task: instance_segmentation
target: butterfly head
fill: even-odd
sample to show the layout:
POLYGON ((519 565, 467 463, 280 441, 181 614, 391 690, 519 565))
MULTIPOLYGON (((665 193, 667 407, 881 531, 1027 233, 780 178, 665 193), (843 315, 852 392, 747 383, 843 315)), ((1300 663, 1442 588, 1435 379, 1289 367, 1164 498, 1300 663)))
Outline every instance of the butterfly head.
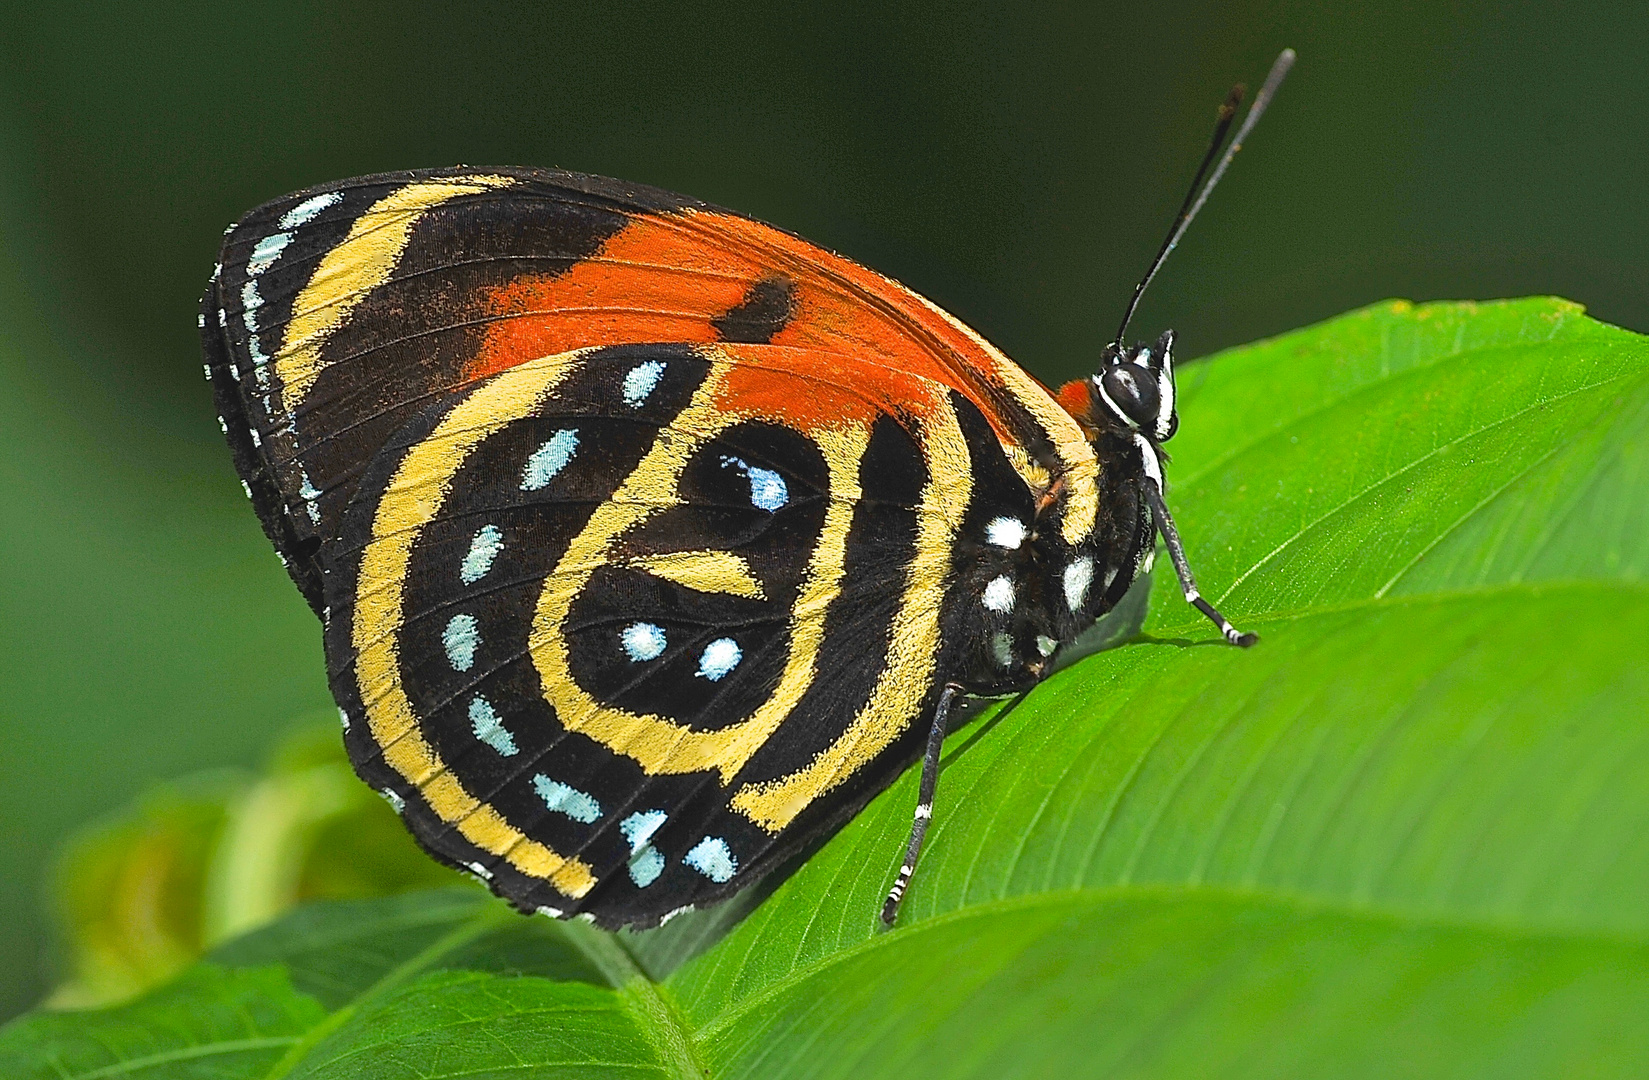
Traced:
POLYGON ((1152 345, 1110 345, 1104 350, 1099 370, 1089 378, 1092 420, 1099 427, 1121 425, 1130 432, 1140 432, 1157 444, 1173 437, 1178 425, 1172 351, 1175 333, 1169 329, 1152 345))

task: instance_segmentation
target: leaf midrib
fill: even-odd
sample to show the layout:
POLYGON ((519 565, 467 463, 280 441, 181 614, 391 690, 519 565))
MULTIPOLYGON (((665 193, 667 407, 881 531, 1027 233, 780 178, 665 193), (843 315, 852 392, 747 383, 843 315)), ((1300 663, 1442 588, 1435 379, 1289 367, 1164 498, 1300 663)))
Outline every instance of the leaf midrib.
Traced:
POLYGON ((747 1015, 808 979, 880 948, 892 938, 928 932, 948 924, 1042 907, 1089 905, 1102 900, 1156 897, 1166 900, 1205 898, 1235 905, 1260 903, 1293 908, 1300 915, 1330 915, 1348 919, 1382 923, 1405 930, 1436 930, 1492 936, 1507 942, 1583 944, 1620 948, 1649 947, 1649 931, 1638 934, 1525 923, 1509 920, 1456 917, 1434 911, 1270 888, 1260 889, 1203 884, 1136 883, 1029 893, 961 907, 876 936, 797 967, 720 1012, 693 1031, 693 1038, 700 1044, 735 1026, 747 1015))

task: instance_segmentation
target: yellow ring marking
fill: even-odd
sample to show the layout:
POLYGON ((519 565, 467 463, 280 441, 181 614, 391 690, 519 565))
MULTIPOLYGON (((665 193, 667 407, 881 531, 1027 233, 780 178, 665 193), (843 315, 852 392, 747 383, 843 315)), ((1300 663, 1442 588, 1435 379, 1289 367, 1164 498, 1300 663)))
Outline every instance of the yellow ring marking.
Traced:
POLYGON ((967 444, 949 402, 940 398, 926 415, 922 433, 923 450, 931 475, 921 497, 916 550, 909 564, 905 589, 893 621, 886 664, 868 699, 845 731, 803 768, 787 776, 741 787, 729 804, 763 828, 776 833, 784 828, 806 807, 875 758, 903 733, 931 687, 940 643, 939 617, 949 570, 952 544, 971 496, 972 482, 967 444))
POLYGON ((539 600, 529 644, 546 696, 563 727, 579 732, 638 762, 648 774, 674 774, 717 769, 725 785, 773 734, 814 681, 827 611, 842 589, 847 533, 860 492, 857 471, 869 437, 868 429, 857 425, 811 433, 829 469, 826 517, 790 620, 790 645, 786 662, 773 693, 745 719, 715 731, 696 731, 661 716, 632 713, 603 705, 580 688, 570 669, 568 645, 561 630, 573 602, 597 566, 608 563, 610 551, 623 533, 658 511, 679 503, 676 486, 690 456, 717 433, 747 418, 717 404, 731 362, 719 349, 704 349, 715 361, 687 408, 680 413, 610 500, 600 505, 566 551, 539 600))
POLYGON ((747 561, 733 552, 706 550, 671 553, 630 558, 625 565, 643 570, 651 575, 700 592, 730 594, 760 600, 767 599, 760 582, 755 578, 747 561))
POLYGON ((281 401, 288 413, 295 412, 324 366, 319 355, 323 345, 370 291, 386 282, 402 256, 418 221, 432 208, 458 197, 514 184, 513 178, 493 175, 474 176, 414 183, 401 187, 378 201, 355 220, 346 238, 327 252, 295 301, 283 343, 272 362, 281 384, 281 401))
MULTIPOLYGON (((1042 386, 996 347, 952 314, 919 293, 910 292, 916 299, 960 333, 965 335, 990 357, 1004 386, 1016 401, 1028 411, 1045 432, 1064 466, 1061 475, 1065 481, 1065 503, 1061 523, 1061 535, 1068 545, 1075 546, 1090 536, 1098 519, 1098 464, 1093 448, 1077 423, 1042 386)), ((1008 457, 1037 495, 1048 488, 1037 489, 1037 478, 1022 465, 1019 457, 1010 452, 1008 457)))
POLYGON ((381 498, 373 522, 373 537, 362 554, 352 629, 356 679, 370 729, 387 762, 407 781, 417 787, 436 814, 482 851, 504 858, 525 875, 550 881, 562 894, 575 898, 584 896, 597 881, 590 867, 579 859, 563 856, 518 831, 491 806, 466 792, 419 730, 418 719, 401 683, 397 640, 404 620, 403 585, 413 542, 439 511, 455 474, 471 450, 508 423, 533 411, 576 368, 584 350, 544 357, 512 368, 462 400, 427 438, 411 448, 381 498))

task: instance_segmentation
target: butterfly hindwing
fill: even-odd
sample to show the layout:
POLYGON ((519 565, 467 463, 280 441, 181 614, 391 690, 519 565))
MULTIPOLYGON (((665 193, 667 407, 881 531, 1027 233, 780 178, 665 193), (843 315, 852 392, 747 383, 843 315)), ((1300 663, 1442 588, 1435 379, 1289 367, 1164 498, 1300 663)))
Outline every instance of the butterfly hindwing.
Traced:
POLYGON ((444 861, 472 869, 522 908, 590 912, 602 925, 646 925, 684 905, 706 903, 736 889, 860 805, 916 754, 954 634, 940 623, 952 585, 951 544, 974 496, 960 414, 979 427, 984 418, 948 389, 910 377, 889 386, 860 361, 779 347, 659 344, 584 350, 544 357, 451 393, 389 439, 362 475, 338 539, 323 549, 332 685, 350 721, 346 739, 358 771, 399 805, 420 842, 444 861), (792 402, 791 413, 758 407, 767 395, 792 402))

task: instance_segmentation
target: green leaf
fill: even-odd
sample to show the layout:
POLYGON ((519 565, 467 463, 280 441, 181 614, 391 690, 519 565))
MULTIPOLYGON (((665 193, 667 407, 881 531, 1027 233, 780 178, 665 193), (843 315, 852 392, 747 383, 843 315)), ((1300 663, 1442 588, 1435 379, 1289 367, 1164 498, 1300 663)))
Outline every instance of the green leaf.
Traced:
POLYGON ((65 933, 70 974, 49 999, 57 1007, 86 1007, 123 1001, 182 969, 215 942, 260 926, 305 900, 365 897, 455 884, 467 880, 424 856, 388 805, 353 776, 333 722, 298 727, 283 742, 260 778, 218 770, 155 788, 128 811, 89 828, 72 841, 60 862, 53 890, 55 914, 65 933))
POLYGON ((137 1002, 92 1013, 50 1013, 25 1017, 0 1031, 0 1075, 19 1080, 97 1080, 120 1077, 189 1079, 264 1075, 325 1015, 317 1002, 296 992, 279 966, 228 971, 212 965, 198 965, 164 988, 137 1002))
POLYGON ((896 930, 876 919, 909 826, 916 777, 905 775, 722 937, 718 914, 649 935, 601 935, 580 924, 515 919, 493 902, 452 894, 309 909, 213 955, 214 965, 122 1012, 30 1017, 0 1035, 0 1073, 67 1077, 107 1064, 42 1071, 53 1050, 193 991, 210 1011, 218 980, 282 970, 286 990, 322 1013, 272 1065, 244 1063, 213 1076, 639 1075, 740 1077, 1115 1076, 1630 1076, 1649 1070, 1649 402, 1649 343, 1557 300, 1378 307, 1184 368, 1170 497, 1204 593, 1263 641, 1251 651, 1228 648, 1160 572, 1142 637, 1082 661, 949 739, 932 836, 896 930))

